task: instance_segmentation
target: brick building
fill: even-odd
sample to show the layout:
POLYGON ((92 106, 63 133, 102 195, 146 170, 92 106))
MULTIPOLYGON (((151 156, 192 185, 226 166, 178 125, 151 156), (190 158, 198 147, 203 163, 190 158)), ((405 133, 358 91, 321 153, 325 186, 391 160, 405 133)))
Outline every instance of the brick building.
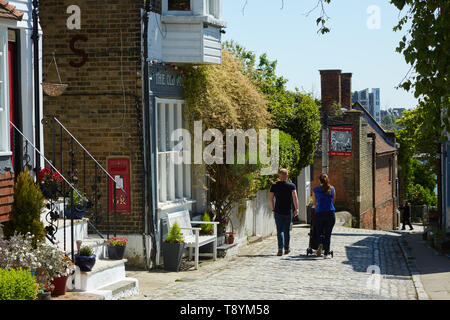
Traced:
MULTIPOLYGON (((191 182, 202 178, 202 173, 196 174, 191 166, 179 167, 170 162, 171 145, 168 141, 170 131, 183 125, 184 92, 181 82, 183 64, 221 64, 221 28, 226 25, 220 19, 220 0, 192 0, 186 8, 185 2, 166 0, 100 1, 88 0, 66 1, 47 0, 41 3, 40 19, 43 31, 43 63, 46 80, 50 82, 59 82, 58 71, 62 82, 69 85, 61 96, 44 96, 44 104, 46 155, 67 175, 73 174, 69 150, 73 151, 77 176, 77 187, 90 198, 98 199, 99 210, 90 209, 88 216, 101 232, 110 231, 114 218, 111 212, 112 204, 111 180, 97 172, 92 161, 86 161, 82 151, 76 144, 70 145, 71 139, 51 120, 57 118, 97 161, 115 177, 114 170, 123 168, 119 181, 127 194, 118 189, 116 232, 132 239, 126 247, 134 250, 137 259, 152 257, 155 262, 159 251, 161 213, 187 209, 203 205, 204 195, 191 182), (51 65, 54 55, 58 69, 51 65)), ((129 262, 135 258, 128 256, 129 262)))
MULTIPOLYGON (((40 7, 40 20, 43 31, 43 62, 45 81, 53 83, 59 83, 58 70, 62 83, 69 84, 66 90, 61 96, 44 96, 44 117, 47 121, 44 130, 47 158, 53 160, 58 168, 63 168, 63 174, 69 176, 68 172, 71 167, 68 156, 70 137, 64 132, 60 141, 60 127, 55 127, 56 135, 54 139, 51 118, 56 117, 104 168, 108 168, 108 159, 113 158, 128 159, 130 164, 129 179, 130 190, 126 198, 126 209, 119 212, 117 219, 117 233, 127 233, 142 230, 143 190, 144 176, 141 126, 142 100, 141 13, 145 1, 103 1, 79 0, 77 1, 42 1, 40 7), (53 53, 55 58, 57 69, 54 64, 53 53), (62 164, 59 158, 63 154, 62 164)), ((96 175, 93 163, 88 161, 83 169, 83 151, 75 144, 73 148, 78 174, 78 188, 91 198, 93 194, 92 185, 97 184, 102 215, 97 219, 99 229, 105 230, 106 213, 108 194, 108 178, 102 174, 98 174, 98 181, 94 181, 96 175)))
POLYGON ((351 73, 343 73, 339 70, 321 70, 322 99, 322 116, 323 138, 319 145, 314 159, 312 189, 319 184, 318 177, 322 171, 329 174, 330 182, 336 187, 336 206, 338 211, 348 211, 353 214, 354 226, 369 229, 394 229, 398 227, 397 204, 396 145, 395 136, 385 131, 375 120, 365 108, 358 103, 351 104, 351 73))

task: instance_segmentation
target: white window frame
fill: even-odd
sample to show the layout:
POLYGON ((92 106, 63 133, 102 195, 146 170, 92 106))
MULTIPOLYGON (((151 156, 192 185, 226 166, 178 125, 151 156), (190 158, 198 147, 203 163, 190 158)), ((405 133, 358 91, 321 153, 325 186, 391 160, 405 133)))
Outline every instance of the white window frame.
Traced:
MULTIPOLYGON (((189 0, 190 2, 190 10, 187 11, 171 10, 168 9, 168 1, 170 0, 163 0, 162 3, 162 11, 164 15, 171 15, 184 16, 188 16, 193 15, 193 12, 194 0, 189 0)), ((201 0, 203 1, 205 0, 201 0)))
POLYGON ((196 15, 209 16, 218 20, 222 19, 221 18, 221 11, 222 0, 190 0, 190 9, 192 9, 188 11, 168 10, 168 0, 163 0, 162 9, 163 15, 167 15, 186 16, 196 15))
POLYGON ((185 101, 183 100, 156 98, 157 139, 156 144, 156 149, 157 159, 156 163, 157 171, 157 190, 158 207, 166 206, 167 204, 191 200, 192 196, 192 188, 191 184, 192 170, 191 165, 183 163, 179 165, 173 164, 173 155, 177 154, 182 157, 182 152, 174 151, 174 144, 170 139, 169 134, 174 130, 185 127, 183 119, 183 109, 185 106, 185 101))
POLYGON ((10 145, 9 122, 10 115, 9 111, 10 107, 9 94, 9 75, 8 52, 8 27, 6 26, 0 25, 0 156, 11 156, 12 154, 10 145))
POLYGON ((216 19, 220 20, 221 18, 221 4, 222 4, 221 0, 205 0, 206 10, 205 9, 206 14, 211 16, 216 19))

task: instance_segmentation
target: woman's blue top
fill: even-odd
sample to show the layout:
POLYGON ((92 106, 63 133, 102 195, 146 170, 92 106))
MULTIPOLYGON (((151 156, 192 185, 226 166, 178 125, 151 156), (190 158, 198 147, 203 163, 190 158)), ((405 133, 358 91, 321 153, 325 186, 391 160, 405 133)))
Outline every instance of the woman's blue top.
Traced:
POLYGON ((323 187, 319 186, 313 189, 316 199, 316 205, 315 212, 324 212, 335 211, 335 208, 333 202, 333 198, 335 190, 334 187, 331 187, 331 194, 330 194, 323 192, 322 188, 323 187))

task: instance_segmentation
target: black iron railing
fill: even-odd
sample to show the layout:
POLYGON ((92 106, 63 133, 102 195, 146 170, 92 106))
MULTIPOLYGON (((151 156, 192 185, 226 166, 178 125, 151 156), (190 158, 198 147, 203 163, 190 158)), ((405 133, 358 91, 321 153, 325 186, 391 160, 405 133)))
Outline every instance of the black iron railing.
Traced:
MULTIPOLYGON (((11 122, 10 123, 16 133, 20 136, 22 140, 20 145, 23 145, 23 152, 21 156, 22 160, 22 168, 16 168, 16 171, 24 171, 26 168, 31 169, 31 158, 29 153, 33 152, 45 161, 47 167, 52 176, 55 173, 58 178, 59 183, 52 184, 52 187, 42 185, 40 179, 40 170, 36 170, 36 180, 39 184, 43 193, 47 200, 47 205, 48 212, 45 217, 48 224, 45 228, 46 232, 46 237, 51 243, 56 244, 56 234, 58 230, 58 222, 60 218, 60 214, 56 207, 61 196, 63 200, 63 217, 64 229, 63 247, 64 252, 67 252, 66 243, 66 217, 67 209, 74 213, 75 207, 73 199, 75 194, 82 200, 85 205, 88 205, 89 201, 75 186, 72 182, 63 175, 61 171, 57 169, 51 161, 47 159, 23 133, 11 122)), ((71 251, 72 261, 74 258, 74 218, 72 214, 71 221, 71 251)), ((17 139, 17 135, 15 135, 15 143, 18 143, 17 139)), ((35 162, 39 162, 37 158, 35 162)))
POLYGON ((55 117, 42 120, 43 126, 50 126, 51 134, 51 147, 47 146, 47 154, 51 153, 52 162, 57 167, 60 172, 67 172, 68 176, 74 185, 85 194, 89 201, 89 219, 88 223, 92 230, 102 238, 109 239, 111 231, 110 213, 112 210, 113 216, 113 235, 117 237, 117 207, 116 190, 120 189, 127 198, 127 194, 122 187, 117 188, 117 182, 112 176, 92 155, 60 121, 55 117), (107 203, 107 210, 104 210, 102 203, 103 195, 100 185, 104 177, 106 177, 107 203), (113 195, 109 195, 109 184, 112 184, 113 195), (67 159, 64 158, 64 154, 68 155, 67 159), (109 207, 112 201, 112 208, 109 207), (98 230, 103 229, 104 233, 98 230))

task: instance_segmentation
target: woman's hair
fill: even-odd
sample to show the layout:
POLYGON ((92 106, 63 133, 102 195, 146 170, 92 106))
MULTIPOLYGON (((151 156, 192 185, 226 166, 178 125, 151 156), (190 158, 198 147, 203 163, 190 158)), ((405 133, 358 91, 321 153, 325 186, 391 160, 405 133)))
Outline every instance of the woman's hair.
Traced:
POLYGON ((328 175, 324 173, 322 173, 319 178, 321 184, 322 190, 323 192, 328 194, 331 195, 331 184, 330 186, 328 175))

